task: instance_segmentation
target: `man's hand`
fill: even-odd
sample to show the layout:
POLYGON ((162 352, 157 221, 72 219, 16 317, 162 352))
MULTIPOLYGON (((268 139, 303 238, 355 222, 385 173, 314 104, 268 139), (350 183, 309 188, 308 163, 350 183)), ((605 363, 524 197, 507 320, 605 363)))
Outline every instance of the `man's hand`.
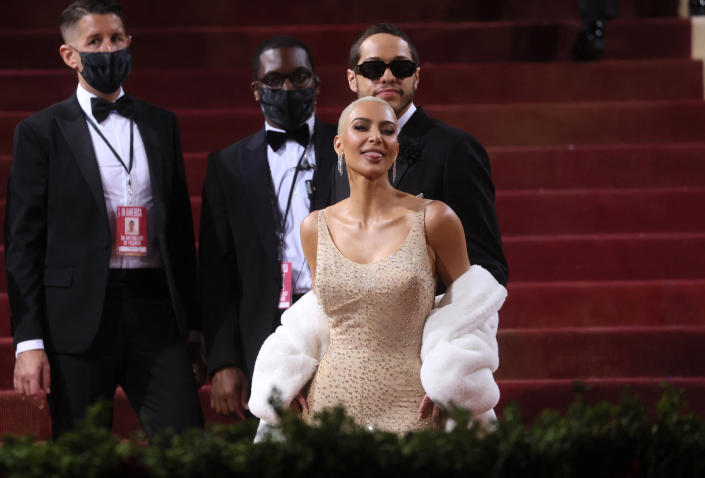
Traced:
POLYGON ((46 395, 50 393, 50 367, 47 356, 44 350, 29 350, 18 354, 16 358, 13 381, 15 391, 22 396, 27 398, 36 403, 41 410, 44 406, 44 400, 46 395))
POLYGON ((219 414, 226 415, 239 420, 245 420, 245 411, 249 409, 247 405, 249 384, 247 379, 241 369, 234 367, 226 367, 216 372, 213 376, 211 388, 211 394, 210 405, 219 414))
POLYGON ((200 334, 197 339, 193 339, 189 338, 187 342, 187 347, 197 388, 199 388, 206 382, 207 376, 207 367, 204 346, 200 334))

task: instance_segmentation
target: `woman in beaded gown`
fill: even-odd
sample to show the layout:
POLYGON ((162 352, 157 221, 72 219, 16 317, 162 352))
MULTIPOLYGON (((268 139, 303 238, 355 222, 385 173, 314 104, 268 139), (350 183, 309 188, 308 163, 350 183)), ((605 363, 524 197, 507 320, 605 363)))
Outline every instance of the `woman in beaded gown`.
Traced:
POLYGON ((445 203, 412 196, 392 188, 387 171, 393 167, 398 151, 396 116, 385 101, 370 96, 353 102, 341 115, 335 145, 336 152, 344 159, 348 172, 351 193, 349 198, 307 217, 301 227, 302 243, 314 280, 314 292, 329 321, 330 342, 307 389, 296 397, 305 420, 327 407, 342 405, 358 425, 371 429, 400 432, 432 428, 440 413, 425 393, 419 376, 421 343, 425 321, 433 306, 437 274, 449 285, 470 267, 461 222, 445 203))

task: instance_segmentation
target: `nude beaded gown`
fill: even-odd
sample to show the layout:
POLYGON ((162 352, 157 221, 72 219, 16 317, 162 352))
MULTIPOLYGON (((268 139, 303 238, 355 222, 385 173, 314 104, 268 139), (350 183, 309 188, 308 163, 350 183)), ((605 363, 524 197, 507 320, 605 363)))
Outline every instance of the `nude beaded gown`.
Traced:
POLYGON ((434 303, 435 280, 426 245, 424 217, 425 205, 417 213, 408 236, 393 254, 377 262, 362 264, 346 259, 334 244, 327 226, 325 210, 319 212, 316 276, 316 292, 319 302, 329 319, 330 344, 311 382, 307 397, 310 413, 304 412, 303 418, 309 422, 317 411, 341 404, 357 424, 369 429, 377 429, 399 433, 433 427, 430 419, 417 421, 417 411, 425 393, 420 380, 420 348, 425 321, 434 303))

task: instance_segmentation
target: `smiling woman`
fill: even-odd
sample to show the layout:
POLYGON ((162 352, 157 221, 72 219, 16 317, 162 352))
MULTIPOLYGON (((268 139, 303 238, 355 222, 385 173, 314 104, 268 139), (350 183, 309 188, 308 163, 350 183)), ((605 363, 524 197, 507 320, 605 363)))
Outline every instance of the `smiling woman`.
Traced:
MULTIPOLYGON (((283 315, 281 327, 264 343, 255 365, 250 411, 269 423, 278 420, 267 400, 274 387, 280 390, 285 406, 292 402, 301 407, 303 418, 309 422, 318 411, 341 404, 360 426, 402 433, 440 425, 440 407, 452 402, 470 405, 477 418, 487 421, 494 417, 492 410, 499 397, 492 375, 498 357, 492 322, 507 292, 484 269, 469 265, 462 226, 454 212, 441 201, 431 201, 398 191, 390 183, 388 175, 399 150, 395 112, 385 100, 366 96, 350 104, 342 113, 334 146, 341 159, 345 159, 350 185, 351 197, 323 210, 310 213, 301 227, 302 244, 313 277, 313 291, 283 315), (482 312, 474 324, 463 323, 463 313, 433 308, 437 277, 453 290, 473 284, 474 290, 488 293, 471 305, 482 312), (452 352, 437 353, 452 340, 461 337, 476 350, 481 343, 484 350, 463 363, 452 352), (467 365, 454 375, 442 372, 448 358, 467 365), (426 323, 431 315, 434 323, 445 322, 440 334, 426 323), (459 384, 474 374, 472 392, 459 384), (423 367, 434 369, 425 381, 423 367), (422 349, 427 336, 433 346, 422 349), (463 389, 463 397, 447 391, 463 389), (481 338, 469 337, 482 328, 481 338)), ((456 291, 455 296, 478 297, 456 291)))

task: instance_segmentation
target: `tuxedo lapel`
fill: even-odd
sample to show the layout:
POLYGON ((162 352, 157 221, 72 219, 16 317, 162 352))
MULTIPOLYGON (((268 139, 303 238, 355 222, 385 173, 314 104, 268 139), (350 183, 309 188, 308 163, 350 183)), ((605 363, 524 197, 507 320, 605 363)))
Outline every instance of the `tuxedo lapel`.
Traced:
POLYGON ((327 206, 330 195, 331 187, 331 171, 337 159, 330 137, 325 134, 323 126, 318 119, 316 119, 314 129, 316 167, 313 179, 313 194, 310 203, 310 211, 322 209, 327 206))
POLYGON ((106 227, 110 228, 100 173, 88 126, 77 99, 75 95, 63 103, 62 111, 56 117, 59 128, 71 150, 78 166, 95 200, 100 213, 104 218, 106 227))
POLYGON ((136 105, 135 120, 135 124, 141 136, 147 158, 148 166, 150 174, 150 183, 154 205, 153 211, 156 231, 162 230, 162 225, 165 214, 164 211, 164 199, 170 193, 166 189, 163 160, 160 145, 164 140, 160 141, 160 136, 145 116, 143 111, 139 102, 135 101, 136 105))
MULTIPOLYGON (((398 187, 409 170, 412 169, 413 163, 422 159, 419 157, 410 158, 410 152, 419 149, 414 154, 420 156, 423 145, 421 140, 426 133, 432 126, 431 120, 426 114, 422 107, 417 107, 417 109, 399 133, 400 153, 397 159, 397 165, 396 178, 393 182, 394 187, 398 187)), ((390 171, 390 181, 392 176, 390 171)))
MULTIPOLYGON (((396 165, 396 176, 394 173, 394 167, 389 171, 390 178, 390 182, 392 182, 393 186, 398 188, 398 187, 405 175, 409 168, 409 164, 408 161, 399 161, 399 157, 397 157, 396 165)), ((401 144, 401 137, 400 142, 401 144)))
POLYGON ((277 242, 274 219, 274 211, 272 201, 273 196, 270 171, 267 160, 265 134, 264 128, 254 135, 244 149, 241 164, 244 183, 247 192, 246 196, 250 203, 250 210, 254 212, 254 217, 257 229, 265 249, 270 258, 277 262, 277 242))

